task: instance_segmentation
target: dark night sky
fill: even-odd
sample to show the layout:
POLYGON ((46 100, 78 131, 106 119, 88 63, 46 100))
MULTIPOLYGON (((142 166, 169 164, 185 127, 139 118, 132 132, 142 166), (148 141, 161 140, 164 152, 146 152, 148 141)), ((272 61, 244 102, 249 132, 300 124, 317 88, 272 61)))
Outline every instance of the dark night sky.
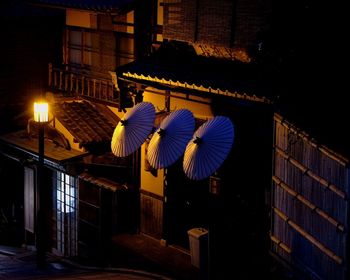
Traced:
POLYGON ((13 125, 19 122, 21 126, 25 126, 27 118, 26 112, 30 110, 35 96, 39 95, 47 82, 47 71, 49 62, 53 62, 55 53, 59 53, 61 46, 60 38, 61 31, 58 26, 60 22, 51 14, 46 10, 41 10, 30 8, 22 3, 24 0, 6 0, 1 2, 0 7, 0 24, 2 40, 0 46, 1 59, 0 68, 0 133, 17 128, 13 125))
POLYGON ((322 1, 276 1, 274 3, 274 11, 272 35, 273 39, 273 46, 277 51, 281 60, 279 65, 280 77, 278 82, 281 87, 281 103, 278 109, 282 108, 282 112, 299 126, 321 142, 326 144, 337 151, 349 155, 347 144, 349 140, 343 132, 349 118, 347 98, 345 94, 348 90, 346 71, 348 59, 346 39, 347 30, 346 29, 345 18, 342 14, 345 8, 334 3, 318 3, 322 1))

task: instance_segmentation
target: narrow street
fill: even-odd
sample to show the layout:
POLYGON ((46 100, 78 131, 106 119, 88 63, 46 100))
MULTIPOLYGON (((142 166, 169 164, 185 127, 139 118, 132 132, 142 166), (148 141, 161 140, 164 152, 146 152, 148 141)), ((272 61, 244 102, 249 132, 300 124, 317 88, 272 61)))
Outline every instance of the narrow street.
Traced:
POLYGON ((168 279, 172 279, 163 276, 143 271, 129 269, 113 268, 102 270, 78 266, 77 266, 63 262, 56 257, 48 256, 47 261, 47 268, 43 270, 38 270, 36 266, 36 259, 35 252, 4 246, 0 246, 0 280, 10 279, 17 280, 40 279, 61 279, 80 280, 85 279, 94 280, 101 279, 110 280, 123 279, 127 280, 168 279))

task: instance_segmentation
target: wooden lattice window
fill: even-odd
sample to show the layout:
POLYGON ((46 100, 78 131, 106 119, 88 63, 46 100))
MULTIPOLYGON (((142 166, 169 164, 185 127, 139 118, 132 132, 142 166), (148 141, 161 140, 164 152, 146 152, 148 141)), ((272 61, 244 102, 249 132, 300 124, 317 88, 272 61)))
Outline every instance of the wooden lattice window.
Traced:
POLYGON ((54 191, 54 199, 53 203, 55 220, 56 222, 55 235, 56 237, 54 247, 57 251, 59 253, 65 256, 75 256, 77 253, 77 227, 78 205, 78 195, 77 182, 76 178, 64 173, 57 171, 53 175, 54 191))

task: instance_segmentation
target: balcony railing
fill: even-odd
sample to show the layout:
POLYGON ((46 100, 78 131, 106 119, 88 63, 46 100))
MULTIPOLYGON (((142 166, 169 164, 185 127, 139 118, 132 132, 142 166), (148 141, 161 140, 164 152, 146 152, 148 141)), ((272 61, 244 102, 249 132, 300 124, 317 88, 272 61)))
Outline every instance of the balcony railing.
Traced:
POLYGON ((49 67, 49 78, 48 82, 50 90, 54 92, 59 92, 64 95, 71 96, 76 96, 120 108, 120 92, 116 90, 112 80, 105 79, 101 78, 95 78, 87 75, 77 74, 72 72, 67 69, 63 69, 55 67, 54 68, 50 62, 49 67))

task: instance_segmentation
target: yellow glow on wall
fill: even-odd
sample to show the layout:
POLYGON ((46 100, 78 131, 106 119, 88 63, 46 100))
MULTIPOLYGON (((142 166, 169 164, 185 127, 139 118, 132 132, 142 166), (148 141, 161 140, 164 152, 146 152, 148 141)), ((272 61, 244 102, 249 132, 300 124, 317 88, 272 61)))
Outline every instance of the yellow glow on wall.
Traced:
MULTIPOLYGON (((107 106, 114 114, 118 116, 119 119, 123 119, 121 118, 126 114, 122 111, 119 111, 119 109, 115 107, 109 106, 107 106)), ((127 107, 126 112, 131 109, 132 108, 128 108, 127 107)))
POLYGON ((66 24, 70 26, 76 26, 88 28, 96 28, 96 19, 96 15, 92 14, 88 12, 79 11, 67 9, 66 14, 66 24))
POLYGON ((48 122, 48 103, 44 102, 34 102, 34 121, 39 122, 48 122))
MULTIPOLYGON (((162 196, 164 196, 163 184, 164 174, 164 169, 157 170, 157 176, 154 176, 149 172, 145 170, 145 162, 146 158, 145 149, 146 144, 143 144, 141 148, 141 189, 145 190, 152 193, 162 196)), ((189 110, 193 113, 195 117, 203 119, 207 119, 213 117, 213 113, 209 104, 197 103, 187 100, 177 98, 175 93, 173 93, 170 102, 170 109, 173 110, 185 108, 189 110)), ((156 92, 163 93, 165 91, 152 88, 147 88, 143 94, 143 101, 147 102, 151 102, 155 107, 157 111, 164 110, 165 99, 164 95, 156 94, 156 92)), ((208 102, 211 100, 203 98, 197 97, 198 101, 204 102, 208 102)), ((179 97, 181 96, 179 93, 179 97)))
MULTIPOLYGON (((172 93, 172 96, 175 96, 175 97, 171 97, 170 103, 170 107, 171 111, 178 109, 187 109, 191 111, 195 117, 205 119, 213 117, 213 113, 209 104, 197 103, 192 101, 186 100, 179 98, 177 98, 175 93, 172 93)), ((150 88, 150 91, 145 90, 143 95, 144 97, 143 101, 150 102, 154 105, 157 111, 164 110, 165 98, 163 95, 156 94, 153 92, 165 92, 156 89, 150 88)), ((210 102, 210 99, 203 98, 199 97, 193 97, 193 99, 197 99, 202 102, 210 102)), ((179 97, 182 95, 178 94, 179 97)))
POLYGON ((156 40, 159 42, 162 42, 163 40, 163 35, 161 34, 157 34, 156 40))
POLYGON ((163 25, 163 4, 162 6, 163 0, 158 0, 158 7, 157 11, 158 9, 157 18, 157 24, 159 25, 163 25))
MULTIPOLYGON (((134 11, 129 11, 131 12, 127 13, 127 18, 126 20, 128 24, 133 24, 134 22, 134 11)), ((134 26, 127 26, 127 33, 133 34, 134 32, 134 26)))
POLYGON ((164 196, 163 189, 163 182, 164 170, 162 169, 157 170, 157 176, 153 176, 150 172, 145 171, 145 162, 146 158, 145 149, 146 144, 141 145, 141 189, 145 190, 152 193, 156 194, 160 196, 164 196))

